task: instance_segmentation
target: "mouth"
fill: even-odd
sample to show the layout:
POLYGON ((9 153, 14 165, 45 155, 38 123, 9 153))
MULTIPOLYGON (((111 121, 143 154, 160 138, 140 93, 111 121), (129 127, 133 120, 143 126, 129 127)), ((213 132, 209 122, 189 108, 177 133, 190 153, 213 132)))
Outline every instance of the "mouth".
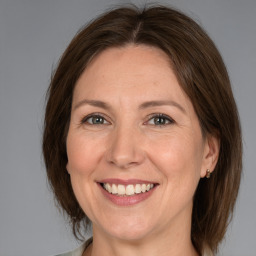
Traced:
POLYGON ((109 200, 113 203, 118 206, 131 206, 142 202, 151 197, 154 192, 159 184, 154 182, 138 180, 131 179, 131 180, 108 179, 103 181, 97 182, 97 183, 105 198, 109 200))
POLYGON ((118 196, 132 196, 137 195, 142 193, 146 193, 153 189, 153 188, 157 185, 153 183, 133 184, 126 184, 128 185, 120 184, 102 183, 100 183, 101 187, 110 194, 112 194, 118 196))

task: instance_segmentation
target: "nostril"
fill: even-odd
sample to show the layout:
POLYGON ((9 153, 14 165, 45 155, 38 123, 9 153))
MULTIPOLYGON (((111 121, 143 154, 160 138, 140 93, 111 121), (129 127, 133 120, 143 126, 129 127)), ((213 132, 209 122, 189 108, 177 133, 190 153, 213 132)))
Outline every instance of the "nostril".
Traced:
POLYGON ((134 129, 125 127, 124 126, 123 124, 116 132, 111 139, 110 143, 110 147, 106 150, 106 156, 107 160, 110 164, 118 166, 120 168, 128 168, 137 164, 141 163, 144 158, 144 155, 139 142, 138 144, 138 136, 136 136, 134 129))
POLYGON ((120 168, 125 169, 138 165, 142 163, 144 158, 143 154, 141 152, 129 151, 131 152, 125 151, 127 152, 122 151, 124 152, 110 152, 107 156, 107 161, 112 165, 114 165, 120 168))

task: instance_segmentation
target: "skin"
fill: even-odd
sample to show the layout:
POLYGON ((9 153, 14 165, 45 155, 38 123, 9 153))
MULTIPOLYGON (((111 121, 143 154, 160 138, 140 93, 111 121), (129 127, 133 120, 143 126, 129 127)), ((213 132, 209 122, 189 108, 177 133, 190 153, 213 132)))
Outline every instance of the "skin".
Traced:
POLYGON ((177 255, 198 255, 193 246, 190 237, 193 196, 200 179, 205 176, 207 169, 213 170, 217 161, 219 144, 216 138, 209 136, 203 137, 197 116, 191 102, 181 88, 172 70, 168 57, 159 49, 143 45, 130 45, 120 48, 110 48, 96 56, 78 80, 74 91, 70 125, 67 138, 67 148, 68 160, 67 169, 70 175, 73 189, 77 199, 82 208, 93 224, 93 243, 83 255, 177 255), (151 196, 138 204, 130 206, 118 206, 106 199, 96 182, 108 178, 149 180, 158 184, 151 196), (100 115, 100 124, 92 122, 97 119, 88 118, 88 114, 100 115), (160 120, 154 114, 165 114, 161 126, 156 122, 160 120), (144 104, 152 101, 165 101, 162 105, 144 104), (87 101, 96 100, 106 103, 105 105, 93 104, 87 101))

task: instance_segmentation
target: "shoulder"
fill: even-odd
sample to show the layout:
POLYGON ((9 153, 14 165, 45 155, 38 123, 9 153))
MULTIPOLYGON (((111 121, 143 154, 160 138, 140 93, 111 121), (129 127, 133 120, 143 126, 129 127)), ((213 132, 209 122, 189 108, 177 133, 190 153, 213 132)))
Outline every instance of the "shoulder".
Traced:
POLYGON ((60 254, 54 256, 82 256, 82 255, 84 251, 92 242, 92 238, 89 239, 82 244, 77 248, 69 252, 67 252, 60 254))

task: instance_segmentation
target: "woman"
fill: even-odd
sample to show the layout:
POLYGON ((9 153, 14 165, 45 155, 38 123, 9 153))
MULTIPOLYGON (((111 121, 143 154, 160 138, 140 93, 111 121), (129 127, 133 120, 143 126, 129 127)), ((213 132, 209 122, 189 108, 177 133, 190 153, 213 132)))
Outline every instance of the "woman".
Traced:
POLYGON ((65 51, 54 74, 49 88, 45 119, 45 127, 43 141, 43 149, 48 178, 58 203, 70 218, 75 236, 79 238, 88 224, 92 223, 93 237, 71 255, 210 255, 217 253, 219 244, 224 236, 231 217, 239 188, 241 168, 241 136, 238 115, 227 72, 221 57, 214 44, 201 27, 184 14, 166 7, 152 7, 141 10, 134 7, 116 9, 102 15, 78 33, 65 51))

